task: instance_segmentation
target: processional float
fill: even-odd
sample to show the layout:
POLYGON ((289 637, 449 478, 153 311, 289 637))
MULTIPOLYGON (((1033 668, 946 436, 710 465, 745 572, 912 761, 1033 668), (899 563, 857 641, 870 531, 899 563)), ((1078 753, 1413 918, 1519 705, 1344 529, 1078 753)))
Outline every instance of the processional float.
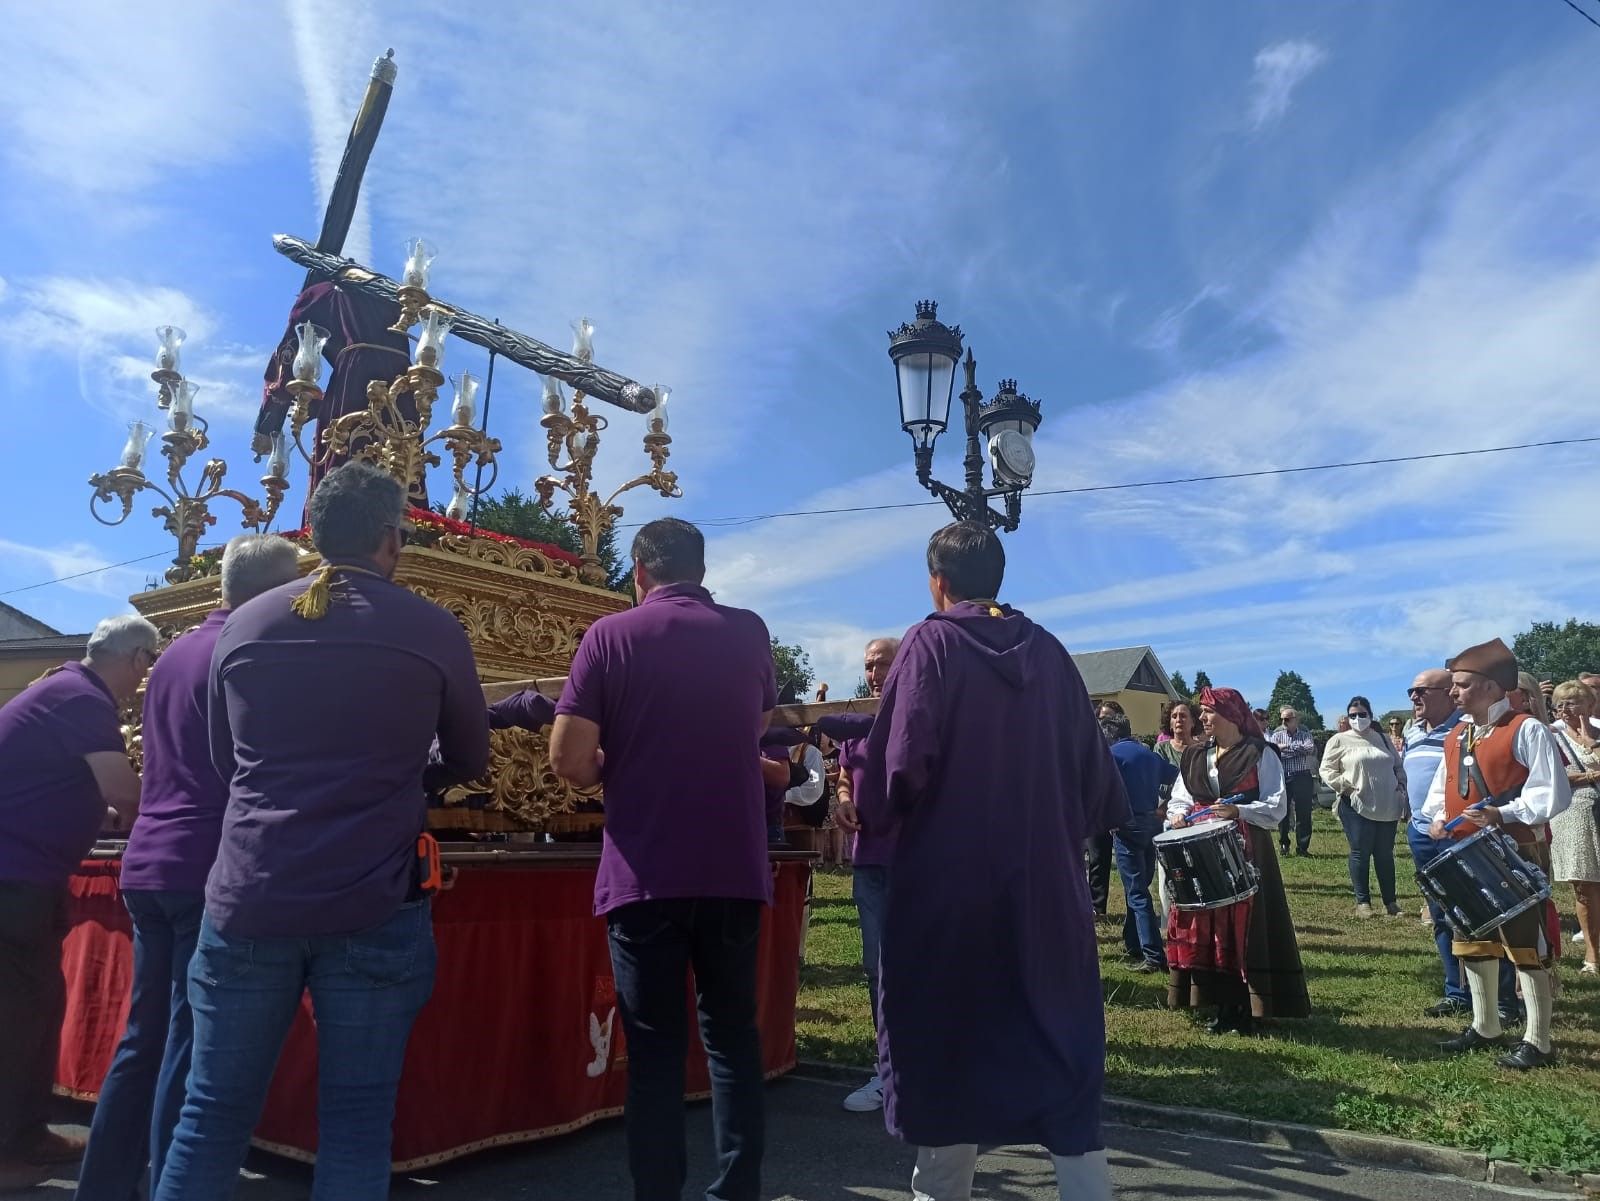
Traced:
MULTIPOLYGON (((569 354, 448 302, 429 291, 434 247, 412 239, 398 281, 341 255, 367 161, 380 129, 396 76, 392 52, 377 61, 349 138, 317 243, 279 233, 274 249, 308 271, 284 337, 268 364, 252 449, 263 466, 258 497, 226 485, 227 463, 208 454, 193 485, 188 481, 189 460, 210 449, 208 426, 195 407, 196 386, 181 373, 184 332, 173 325, 159 328, 154 372, 164 481, 145 472, 154 424, 133 421, 118 465, 90 478, 92 515, 107 525, 122 524, 146 490, 164 502, 151 509, 178 544, 165 584, 129 599, 169 639, 198 624, 220 601, 220 531, 209 548, 201 545, 218 521, 212 506, 226 500, 239 506, 242 530, 266 530, 279 523, 296 456, 306 464, 309 493, 326 470, 353 458, 377 464, 408 488, 413 537, 401 556, 395 580, 454 613, 468 634, 489 694, 495 683, 557 679, 566 672, 583 632, 600 616, 629 607, 630 598, 607 588, 600 544, 623 512, 618 497, 641 486, 670 499, 683 495, 669 468, 668 388, 641 384, 594 363, 591 322, 579 320, 569 354), (579 538, 578 554, 478 528, 475 501, 496 483, 501 442, 487 432, 494 368, 500 358, 542 375, 542 425, 551 471, 531 485, 541 507, 553 513, 558 492, 579 538), (591 401, 643 416, 647 470, 605 495, 595 489, 592 472, 607 419, 591 401), (434 421, 451 336, 490 351, 486 384, 466 371, 455 376, 447 421, 434 421), (452 492, 442 514, 429 509, 428 474, 448 461, 452 492)), ((451 791, 430 813, 431 825, 462 830, 573 832, 600 825, 597 795, 573 789, 550 769, 546 734, 495 730, 489 776, 451 791)), ((304 529, 285 534, 301 544, 303 573, 319 564, 304 529)), ((138 762, 137 715, 126 728, 131 752, 138 762)))

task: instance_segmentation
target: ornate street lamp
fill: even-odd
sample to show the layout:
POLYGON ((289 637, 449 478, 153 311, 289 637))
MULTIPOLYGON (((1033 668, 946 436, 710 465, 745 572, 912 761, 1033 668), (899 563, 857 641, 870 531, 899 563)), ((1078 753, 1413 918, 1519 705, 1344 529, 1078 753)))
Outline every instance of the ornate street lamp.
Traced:
POLYGON ((936 302, 927 299, 916 303, 916 320, 890 332, 889 354, 895 365, 903 428, 912 437, 918 482, 946 503, 956 520, 975 520, 1006 531, 1014 531, 1020 522, 1021 492, 1029 486, 1034 468, 1032 437, 1041 419, 1039 403, 1016 390, 1016 380, 1002 380, 997 394, 986 403, 975 382, 976 362, 969 348, 964 364, 965 386, 961 396, 966 435, 965 488, 958 490, 932 478, 933 444, 947 427, 956 366, 962 351, 962 331, 938 321, 936 302), (983 477, 983 447, 987 444, 994 486, 985 488, 983 477), (990 507, 989 500, 1004 497, 1004 513, 990 507))

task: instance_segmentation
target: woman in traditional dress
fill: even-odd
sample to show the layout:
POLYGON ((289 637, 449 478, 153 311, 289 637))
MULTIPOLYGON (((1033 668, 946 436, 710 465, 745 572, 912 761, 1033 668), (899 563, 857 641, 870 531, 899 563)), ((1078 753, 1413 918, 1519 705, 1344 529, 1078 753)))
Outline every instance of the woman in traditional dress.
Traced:
POLYGON ((1571 882, 1576 896, 1576 910, 1586 959, 1580 973, 1595 974, 1600 966, 1600 831, 1597 827, 1596 804, 1600 797, 1600 743, 1589 720, 1596 708, 1596 696, 1586 685, 1573 680, 1556 686, 1552 700, 1558 717, 1553 726, 1567 762, 1567 772, 1572 791, 1572 806, 1550 820, 1552 876, 1558 882, 1571 882))
POLYGON ((1288 804, 1281 764, 1239 691, 1208 687, 1199 694, 1201 724, 1208 738, 1184 752, 1167 816, 1174 828, 1188 828, 1192 811, 1199 821, 1231 821, 1243 833, 1246 856, 1259 872, 1255 896, 1220 909, 1187 911, 1171 908, 1168 921, 1169 1007, 1182 1008, 1216 1005, 1216 1016, 1208 1028, 1215 1033, 1232 1030, 1250 1034, 1260 1018, 1309 1016, 1310 1008, 1303 969, 1272 840, 1288 804))
MULTIPOLYGON (((1199 721, 1199 710, 1195 704, 1186 700, 1177 700, 1164 707, 1162 726, 1162 740, 1158 740, 1154 750, 1165 759, 1181 769, 1183 752, 1203 742, 1199 721)), ((1156 885, 1162 913, 1170 909, 1166 871, 1157 855, 1156 885)), ((1171 787, 1164 784, 1161 788, 1161 798, 1165 806, 1171 803, 1171 787)))

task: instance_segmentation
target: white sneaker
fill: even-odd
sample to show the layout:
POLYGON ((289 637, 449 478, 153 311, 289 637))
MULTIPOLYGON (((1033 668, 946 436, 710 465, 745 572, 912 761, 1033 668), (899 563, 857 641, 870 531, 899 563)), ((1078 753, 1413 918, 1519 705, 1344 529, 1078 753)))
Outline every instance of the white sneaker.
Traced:
POLYGON ((1585 942, 1585 936, 1582 930, 1574 932, 1571 936, 1571 942, 1577 944, 1581 944, 1585 942))
POLYGON ((876 1076, 848 1095, 843 1102, 843 1108, 848 1111, 864 1113, 878 1110, 883 1107, 883 1084, 881 1079, 876 1076))

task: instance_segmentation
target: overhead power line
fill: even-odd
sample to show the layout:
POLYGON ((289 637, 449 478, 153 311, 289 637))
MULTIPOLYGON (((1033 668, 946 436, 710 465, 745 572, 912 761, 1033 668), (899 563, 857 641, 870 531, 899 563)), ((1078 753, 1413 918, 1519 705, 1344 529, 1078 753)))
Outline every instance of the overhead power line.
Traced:
POLYGON ((1600 21, 1583 9, 1573 0, 1562 0, 1566 4, 1586 20, 1593 25, 1600 29, 1600 21))
MULTIPOLYGON (((1417 454, 1138 481, 1029 491, 1025 494, 1031 499, 1249 479, 1478 456, 1525 450, 1598 443, 1600 435, 1417 454)), ((771 520, 866 513, 939 506, 944 502, 931 499, 880 504, 782 511, 733 517, 695 519, 694 524, 708 527, 729 528, 771 520)), ((166 551, 159 551, 136 558, 2 591, 0 597, 58 584, 161 557, 166 551)), ((642 522, 620 523, 618 528, 637 528, 642 522)))

